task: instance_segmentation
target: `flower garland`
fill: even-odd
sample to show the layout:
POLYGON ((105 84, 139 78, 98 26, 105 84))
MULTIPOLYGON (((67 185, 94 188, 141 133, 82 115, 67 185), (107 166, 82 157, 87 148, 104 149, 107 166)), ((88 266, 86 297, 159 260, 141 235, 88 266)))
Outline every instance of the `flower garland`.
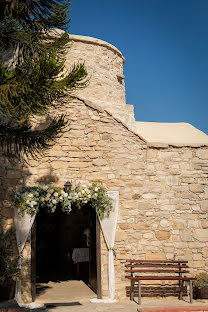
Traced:
POLYGON ((112 201, 108 196, 106 192, 106 189, 99 183, 91 183, 93 184, 83 185, 78 184, 75 188, 75 189, 70 192, 69 197, 71 200, 76 206, 79 209, 85 205, 88 204, 90 205, 92 209, 96 210, 101 220, 102 218, 103 220, 104 214, 107 214, 107 216, 112 208, 112 201))
POLYGON ((98 214, 101 219, 103 218, 105 213, 109 213, 112 207, 112 203, 106 192, 106 189, 102 185, 97 183, 92 183, 94 184, 82 185, 78 184, 69 194, 65 192, 60 188, 55 187, 51 185, 47 186, 39 187, 40 186, 25 187, 22 191, 18 191, 14 190, 11 195, 11 200, 14 206, 18 208, 21 214, 23 214, 26 212, 30 214, 35 214, 42 208, 47 208, 48 212, 52 213, 56 210, 57 206, 61 207, 62 211, 70 213, 73 204, 79 209, 87 204, 89 204, 92 208, 96 210, 98 214))

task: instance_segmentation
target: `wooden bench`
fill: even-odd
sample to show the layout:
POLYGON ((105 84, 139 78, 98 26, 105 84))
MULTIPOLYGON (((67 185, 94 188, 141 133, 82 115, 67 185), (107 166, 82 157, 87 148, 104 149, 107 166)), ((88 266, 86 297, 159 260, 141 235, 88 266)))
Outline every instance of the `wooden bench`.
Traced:
POLYGON ((190 303, 192 303, 193 297, 193 292, 192 281, 197 279, 192 277, 187 277, 183 274, 189 273, 188 267, 188 261, 176 260, 172 261, 160 260, 126 260, 125 268, 125 272, 129 275, 125 277, 131 280, 130 295, 130 300, 134 300, 134 294, 135 282, 138 281, 138 304, 141 304, 141 280, 150 280, 148 281, 158 280, 179 281, 179 300, 183 300, 183 290, 184 282, 188 281, 190 286, 190 303))

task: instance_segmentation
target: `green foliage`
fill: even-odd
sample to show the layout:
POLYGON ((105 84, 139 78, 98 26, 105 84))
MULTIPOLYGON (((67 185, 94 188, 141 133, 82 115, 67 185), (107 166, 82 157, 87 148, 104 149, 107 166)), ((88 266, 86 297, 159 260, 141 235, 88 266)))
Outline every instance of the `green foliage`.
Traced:
POLYGON ((14 206, 19 209, 19 213, 23 214, 26 212, 30 214, 35 214, 41 209, 45 208, 52 213, 59 207, 65 212, 70 213, 72 205, 78 209, 80 209, 86 205, 95 210, 98 214, 101 219, 108 214, 112 208, 112 201, 108 196, 104 187, 100 184, 92 183, 94 184, 82 185, 78 184, 69 194, 65 193, 62 189, 55 187, 51 185, 42 187, 37 186, 29 187, 24 188, 22 191, 18 191, 14 190, 11 194, 11 200, 14 206))
POLYGON ((48 212, 53 213, 56 209, 58 204, 61 207, 62 211, 69 213, 71 210, 71 201, 68 194, 64 192, 61 188, 54 187, 50 185, 51 186, 38 187, 40 186, 27 187, 20 191, 13 191, 11 195, 11 200, 15 207, 18 208, 20 213, 23 214, 26 212, 30 214, 35 214, 41 209, 47 208, 48 212))
POLYGON ((11 229, 4 232, 0 231, 0 283, 4 283, 5 279, 10 278, 14 280, 20 279, 20 270, 18 269, 17 262, 18 261, 17 257, 13 257, 12 249, 12 242, 14 239, 14 231, 11 229))
POLYGON ((87 81, 87 73, 83 63, 74 65, 69 73, 64 73, 64 63, 66 50, 69 46, 70 41, 69 36, 66 32, 58 32, 54 27, 65 29, 68 23, 68 8, 70 3, 63 0, 50 1, 44 0, 12 0, 10 1, 0 0, 0 48, 4 51, 8 49, 13 51, 13 58, 7 67, 4 59, 0 65, 0 145, 4 153, 10 158, 21 160, 29 156, 36 158, 40 152, 50 147, 55 140, 62 132, 67 123, 63 115, 53 119, 48 127, 41 130, 33 129, 29 120, 35 115, 46 116, 51 108, 55 109, 63 105, 62 97, 66 96, 70 99, 71 93, 78 88, 86 87, 87 81))
POLYGON ((64 130, 67 123, 62 116, 58 119, 54 119, 49 126, 43 130, 31 130, 31 126, 27 123, 13 126, 8 123, 6 124, 0 124, 0 145, 4 154, 6 154, 12 159, 18 158, 19 159, 24 159, 24 155, 30 155, 34 158, 37 158, 41 150, 47 149, 55 142, 57 138, 64 130))
POLYGON ((208 287, 208 272, 202 272, 196 275, 197 281, 196 279, 193 283, 195 287, 208 287))
POLYGON ((69 21, 68 16, 68 8, 70 4, 70 1, 60 0, 38 0, 40 1, 32 0, 13 0, 7 1, 1 0, 0 5, 0 19, 5 19, 5 16, 10 18, 8 20, 17 20, 22 27, 27 27, 35 31, 43 29, 47 29, 53 27, 58 27, 63 29, 67 25, 69 21))
POLYGON ((98 214, 101 220, 104 216, 108 215, 110 211, 112 208, 112 203, 111 199, 107 196, 106 190, 101 183, 91 183, 93 184, 83 185, 78 184, 75 188, 75 189, 70 192, 70 197, 75 206, 79 209, 80 209, 87 204, 98 213, 98 214))

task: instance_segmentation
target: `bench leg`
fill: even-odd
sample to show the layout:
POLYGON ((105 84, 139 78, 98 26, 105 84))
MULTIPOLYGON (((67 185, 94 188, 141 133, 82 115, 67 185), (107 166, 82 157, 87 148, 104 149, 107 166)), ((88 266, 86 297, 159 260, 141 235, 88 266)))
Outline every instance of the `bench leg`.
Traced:
POLYGON ((130 300, 134 300, 134 280, 131 280, 130 293, 130 300))
POLYGON ((139 280, 138 283, 138 303, 140 306, 141 302, 141 280, 139 280))
POLYGON ((180 282, 180 287, 179 296, 179 300, 182 300, 183 298, 183 289, 184 291, 183 286, 184 282, 182 279, 180 282))
POLYGON ((190 280, 190 303, 192 303, 193 299, 193 289, 192 280, 190 280))

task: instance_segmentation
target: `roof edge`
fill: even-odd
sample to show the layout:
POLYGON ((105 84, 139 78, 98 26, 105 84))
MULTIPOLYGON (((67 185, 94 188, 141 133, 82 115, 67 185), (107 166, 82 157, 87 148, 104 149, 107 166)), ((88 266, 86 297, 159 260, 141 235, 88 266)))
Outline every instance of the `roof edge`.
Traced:
POLYGON ((121 52, 116 47, 109 43, 100 39, 99 39, 92 37, 88 36, 76 35, 69 34, 69 38, 73 41, 77 41, 81 42, 90 43, 97 45, 99 45, 107 48, 111 50, 121 57, 123 60, 124 62, 125 60, 125 59, 121 52))
POLYGON ((153 142, 149 142, 141 135, 136 131, 134 126, 131 127, 124 122, 119 118, 114 116, 114 114, 109 111, 105 108, 104 108, 92 101, 78 96, 71 96, 71 98, 73 98, 82 102, 87 106, 91 108, 96 110, 101 113, 105 112, 109 115, 115 120, 121 124, 129 131, 137 137, 146 144, 147 148, 162 148, 162 149, 170 147, 182 148, 183 147, 190 147, 195 148, 208 147, 208 143, 194 143, 188 144, 190 143, 185 144, 179 143, 169 143, 153 142))
POLYGON ((177 147, 193 147, 197 148, 202 147, 208 147, 208 136, 202 131, 190 124, 191 123, 183 122, 168 123, 160 122, 152 122, 136 121, 135 124, 136 131, 139 135, 143 137, 149 146, 156 147, 166 147, 170 146, 177 147), (182 140, 177 140, 177 135, 184 132, 186 134, 182 140), (164 132, 167 133, 171 130, 169 140, 169 142, 167 137, 164 136, 164 132), (173 131, 176 131, 176 137, 172 136, 173 131), (189 138, 186 136, 189 131, 189 138), (154 132, 153 136, 150 134, 154 132), (155 135, 156 132, 156 137, 155 135))
POLYGON ((132 133, 142 141, 147 144, 147 141, 141 136, 132 128, 130 127, 119 118, 114 116, 114 114, 107 110, 107 109, 100 106, 94 102, 93 102, 90 100, 77 96, 70 96, 70 97, 80 101, 84 103, 87 106, 95 110, 96 110, 101 113, 105 112, 115 120, 121 124, 129 131, 132 133))

